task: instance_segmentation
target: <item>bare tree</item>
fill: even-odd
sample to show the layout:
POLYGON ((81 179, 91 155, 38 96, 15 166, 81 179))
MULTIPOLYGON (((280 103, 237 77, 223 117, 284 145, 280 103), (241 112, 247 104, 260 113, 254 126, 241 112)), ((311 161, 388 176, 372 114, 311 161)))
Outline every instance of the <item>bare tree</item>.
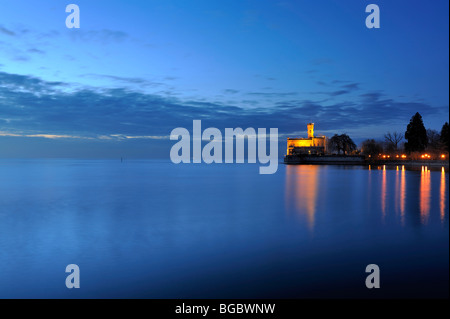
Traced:
POLYGON ((430 129, 427 129, 428 146, 426 147, 430 150, 434 150, 433 151, 439 150, 440 146, 441 146, 440 139, 440 135, 438 131, 430 129))
POLYGON ((398 147, 398 145, 403 139, 403 134, 398 132, 395 132, 391 133, 389 132, 384 135, 385 141, 388 145, 388 147, 393 148, 394 151, 397 151, 398 147))

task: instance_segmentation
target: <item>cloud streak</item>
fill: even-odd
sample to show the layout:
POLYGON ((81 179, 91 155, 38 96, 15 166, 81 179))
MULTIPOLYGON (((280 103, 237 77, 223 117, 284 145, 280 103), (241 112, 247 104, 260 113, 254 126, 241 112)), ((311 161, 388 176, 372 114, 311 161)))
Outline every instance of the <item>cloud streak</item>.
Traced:
POLYGON ((16 34, 16 33, 0 25, 0 33, 3 34, 7 35, 8 36, 15 36, 16 34))

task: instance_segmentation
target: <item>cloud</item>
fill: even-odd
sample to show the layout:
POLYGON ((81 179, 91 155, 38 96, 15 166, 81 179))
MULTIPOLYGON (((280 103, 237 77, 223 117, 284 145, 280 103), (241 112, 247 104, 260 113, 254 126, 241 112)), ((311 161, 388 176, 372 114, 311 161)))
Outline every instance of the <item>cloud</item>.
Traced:
POLYGON ((336 89, 335 91, 327 92, 311 92, 314 94, 322 94, 327 95, 331 97, 335 97, 347 94, 355 91, 360 89, 360 83, 355 83, 357 82, 350 83, 347 81, 338 80, 334 80, 329 84, 323 81, 319 81, 315 83, 319 85, 320 86, 331 87, 335 87, 336 89), (348 83, 349 84, 342 84, 344 83, 348 83))
POLYGON ((29 49, 26 51, 29 53, 44 54, 45 54, 45 51, 39 49, 33 48, 29 49))
POLYGON ((278 98, 283 97, 294 96, 298 94, 297 92, 248 92, 247 95, 264 97, 269 98, 278 98))
POLYGON ((0 33, 3 34, 10 36, 15 36, 16 34, 16 33, 0 25, 0 33))
POLYGON ((349 90, 339 90, 337 91, 336 91, 328 93, 331 96, 337 96, 349 93, 349 90))
POLYGON ((150 81, 146 79, 138 77, 126 77, 110 75, 98 74, 83 74, 82 77, 89 78, 102 79, 106 79, 123 84, 140 85, 138 86, 145 87, 157 87, 164 86, 167 84, 160 82, 158 82, 150 81))
POLYGON ((122 31, 106 29, 98 30, 89 30, 87 31, 80 29, 69 33, 72 39, 85 42, 96 42, 104 44, 111 43, 122 43, 130 38, 128 34, 122 31))
POLYGON ((239 90, 231 89, 225 89, 224 92, 226 94, 236 94, 240 92, 239 90))
POLYGON ((361 84, 357 83, 349 83, 351 84, 347 84, 340 86, 343 88, 349 91, 359 90, 357 89, 359 89, 359 85, 361 84))
POLYGON ((145 93, 125 88, 89 88, 66 90, 71 86, 67 83, 45 81, 36 77, 0 72, 0 108, 1 112, 0 129, 3 135, 60 139, 133 140, 145 139, 150 140, 165 140, 173 128, 180 127, 191 128, 193 119, 201 119, 205 127, 216 127, 221 129, 229 127, 279 128, 279 133, 285 135, 304 130, 306 122, 316 121, 318 130, 339 132, 351 129, 365 130, 367 126, 382 125, 406 125, 411 115, 418 111, 424 116, 440 114, 448 118, 448 109, 444 107, 435 107, 422 102, 400 102, 384 96, 382 92, 366 92, 347 101, 335 103, 297 98, 296 94, 279 93, 271 96, 290 99, 273 101, 269 106, 259 107, 259 99, 267 96, 259 94, 253 95, 254 99, 246 100, 241 105, 232 105, 214 101, 186 100, 177 98, 145 93))

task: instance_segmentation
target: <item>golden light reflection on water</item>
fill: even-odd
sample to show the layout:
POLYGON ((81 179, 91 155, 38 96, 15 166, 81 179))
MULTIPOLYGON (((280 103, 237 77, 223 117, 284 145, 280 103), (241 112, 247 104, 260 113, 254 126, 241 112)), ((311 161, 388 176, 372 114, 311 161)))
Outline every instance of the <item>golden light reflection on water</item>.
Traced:
POLYGON ((298 215, 306 219, 308 226, 311 230, 314 228, 316 207, 318 196, 318 176, 319 166, 313 165, 288 165, 286 169, 286 207, 293 207, 298 215))
POLYGON ((446 181, 445 170, 443 166, 442 168, 441 175, 440 194, 440 212, 441 222, 444 222, 445 214, 445 208, 446 188, 446 181))
POLYGON ((405 223, 405 210, 406 190, 406 183, 405 170, 403 165, 402 168, 401 176, 400 191, 400 208, 401 220, 401 224, 404 225, 405 223))
POLYGON ((400 173, 399 175, 399 170, 398 165, 396 169, 395 187, 395 197, 394 195, 395 201, 395 210, 396 216, 398 213, 398 209, 400 205, 400 199, 399 190, 400 188, 399 183, 400 173))
POLYGON ((430 198, 431 194, 430 175, 430 171, 428 171, 427 167, 422 166, 421 178, 420 185, 420 212, 421 220, 422 224, 426 224, 428 221, 430 210, 430 198))
MULTIPOLYGON (((383 165, 378 167, 378 171, 373 171, 371 166, 367 172, 367 200, 370 200, 373 190, 380 201, 379 213, 383 222, 396 220, 404 227, 409 217, 418 217, 423 225, 430 223, 430 216, 434 220, 432 208, 436 207, 435 214, 444 223, 448 210, 447 197, 448 199, 447 172, 442 168, 439 181, 435 178, 439 172, 432 171, 426 166, 422 166, 417 172, 407 171, 403 165, 390 169, 383 165), (431 174, 436 185, 431 185, 432 181, 431 174), (420 180, 416 179, 418 172, 420 176, 420 180), (407 182, 407 173, 411 178, 407 182), (396 216, 390 215, 391 210, 396 216), (436 203, 431 202, 435 199, 436 203)), ((308 165, 287 165, 286 170, 286 194, 285 202, 289 212, 294 212, 301 220, 305 221, 310 229, 314 229, 316 221, 317 205, 319 200, 326 200, 322 190, 329 186, 319 182, 319 172, 320 166, 308 165)))
POLYGON ((384 164, 383 166, 382 178, 381 193, 381 201, 382 217, 384 221, 384 219, 386 215, 386 195, 387 190, 386 179, 386 168, 384 164))

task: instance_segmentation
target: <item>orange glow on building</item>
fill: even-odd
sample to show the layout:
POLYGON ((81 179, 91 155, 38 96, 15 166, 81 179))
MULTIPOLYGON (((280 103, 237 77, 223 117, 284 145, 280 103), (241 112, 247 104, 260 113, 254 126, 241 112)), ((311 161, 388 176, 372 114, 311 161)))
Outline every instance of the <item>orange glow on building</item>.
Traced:
POLYGON ((314 136, 314 123, 308 123, 307 126, 308 134, 308 138, 287 138, 287 155, 304 154, 327 154, 327 138, 324 136, 314 136))
POLYGON ((442 159, 445 159, 446 156, 443 154, 441 156, 442 159))

